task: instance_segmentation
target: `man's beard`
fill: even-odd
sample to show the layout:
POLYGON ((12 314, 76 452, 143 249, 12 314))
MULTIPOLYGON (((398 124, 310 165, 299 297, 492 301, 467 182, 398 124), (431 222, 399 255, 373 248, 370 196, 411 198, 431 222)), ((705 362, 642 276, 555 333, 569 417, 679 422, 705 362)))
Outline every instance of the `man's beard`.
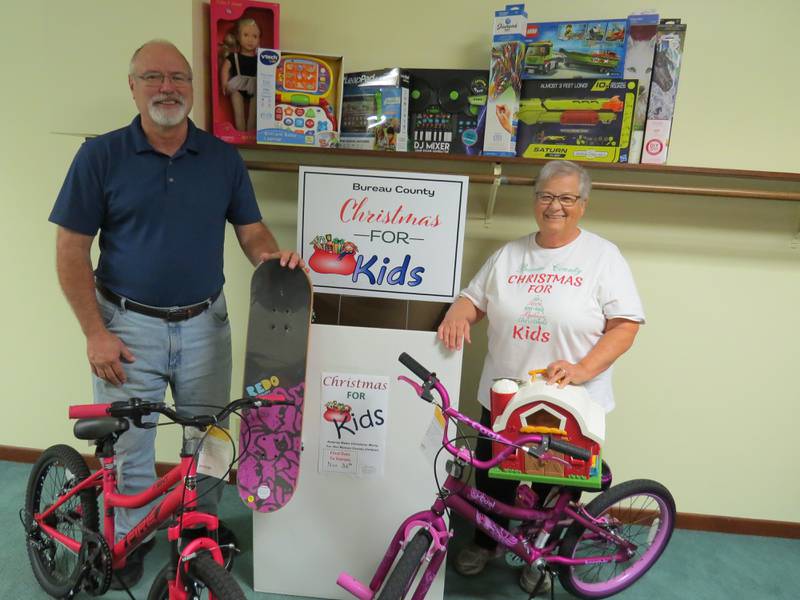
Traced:
POLYGON ((148 106, 148 113, 151 119, 158 125, 165 127, 170 127, 175 126, 181 123, 187 114, 186 106, 184 98, 178 94, 160 94, 150 99, 148 106), (158 103, 168 100, 172 100, 178 103, 167 108, 158 103))

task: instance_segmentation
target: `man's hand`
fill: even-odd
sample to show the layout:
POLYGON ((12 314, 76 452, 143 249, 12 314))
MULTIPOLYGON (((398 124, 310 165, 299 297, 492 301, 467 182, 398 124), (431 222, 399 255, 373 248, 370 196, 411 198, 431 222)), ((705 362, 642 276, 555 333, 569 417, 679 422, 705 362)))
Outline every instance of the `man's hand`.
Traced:
POLYGON ((293 251, 284 250, 272 253, 262 253, 259 257, 259 264, 268 260, 276 258, 280 258, 280 263, 282 267, 287 267, 293 269, 299 266, 301 268, 307 271, 305 264, 303 260, 298 253, 293 251))
POLYGON ((119 337, 104 329, 87 338, 87 356, 93 373, 98 377, 116 386, 124 384, 127 380, 125 372, 122 366, 121 360, 130 363, 135 361, 135 357, 119 337))

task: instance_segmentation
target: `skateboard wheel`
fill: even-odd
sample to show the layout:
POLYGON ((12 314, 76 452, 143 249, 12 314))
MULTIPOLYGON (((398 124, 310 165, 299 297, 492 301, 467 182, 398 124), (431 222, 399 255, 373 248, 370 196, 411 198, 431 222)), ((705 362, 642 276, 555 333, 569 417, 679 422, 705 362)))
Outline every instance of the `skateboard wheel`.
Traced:
POLYGON ((261 485, 257 490, 257 494, 259 498, 263 500, 269 498, 270 494, 271 496, 271 491, 269 487, 265 485, 261 485))

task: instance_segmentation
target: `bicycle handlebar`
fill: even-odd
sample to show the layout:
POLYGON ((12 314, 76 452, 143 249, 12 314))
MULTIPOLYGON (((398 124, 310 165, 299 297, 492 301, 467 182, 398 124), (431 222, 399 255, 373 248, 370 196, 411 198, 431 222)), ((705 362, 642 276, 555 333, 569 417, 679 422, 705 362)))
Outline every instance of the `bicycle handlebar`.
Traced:
POLYGON ((106 417, 122 417, 131 418, 137 426, 141 423, 141 417, 156 413, 162 414, 174 422, 186 426, 204 427, 222 421, 235 411, 241 408, 255 408, 284 405, 293 405, 294 402, 278 395, 266 395, 259 398, 244 398, 235 400, 224 407, 216 415, 183 416, 162 402, 155 402, 134 398, 128 400, 104 404, 73 405, 69 407, 68 413, 69 419, 76 419, 106 417))
POLYGON ((425 382, 421 386, 401 375, 400 379, 412 385, 419 396, 425 400, 432 400, 429 389, 435 389, 442 400, 442 412, 445 416, 464 422, 484 436, 507 446, 507 448, 489 461, 481 461, 475 458, 472 452, 463 448, 456 448, 449 440, 446 426, 443 438, 443 444, 451 454, 463 459, 481 469, 488 469, 498 465, 517 448, 521 447, 527 452, 536 456, 550 449, 560 452, 580 460, 590 460, 591 455, 590 451, 547 435, 533 434, 527 435, 514 442, 470 419, 450 406, 449 395, 443 385, 439 382, 434 373, 429 371, 405 352, 400 354, 398 360, 425 382), (530 443, 541 444, 537 450, 527 447, 530 443))

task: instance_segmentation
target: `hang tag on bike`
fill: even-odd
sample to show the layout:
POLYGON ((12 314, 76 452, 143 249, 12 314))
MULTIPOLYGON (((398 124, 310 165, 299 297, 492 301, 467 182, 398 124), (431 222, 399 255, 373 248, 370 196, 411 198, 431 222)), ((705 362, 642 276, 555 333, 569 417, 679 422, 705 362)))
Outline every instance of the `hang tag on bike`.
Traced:
MULTIPOLYGON (((233 459, 233 448, 230 440, 230 436, 225 434, 222 429, 212 425, 211 430, 205 438, 202 447, 198 456, 197 470, 198 474, 212 476, 221 479, 226 475, 233 459)), ((195 430, 191 433, 192 437, 201 437, 206 434, 195 430)))
POLYGON ((435 465, 435 458, 437 453, 442 446, 442 442, 444 434, 445 421, 440 408, 436 407, 434 411, 434 415, 430 423, 420 444, 420 448, 425 455, 431 465, 435 465))

